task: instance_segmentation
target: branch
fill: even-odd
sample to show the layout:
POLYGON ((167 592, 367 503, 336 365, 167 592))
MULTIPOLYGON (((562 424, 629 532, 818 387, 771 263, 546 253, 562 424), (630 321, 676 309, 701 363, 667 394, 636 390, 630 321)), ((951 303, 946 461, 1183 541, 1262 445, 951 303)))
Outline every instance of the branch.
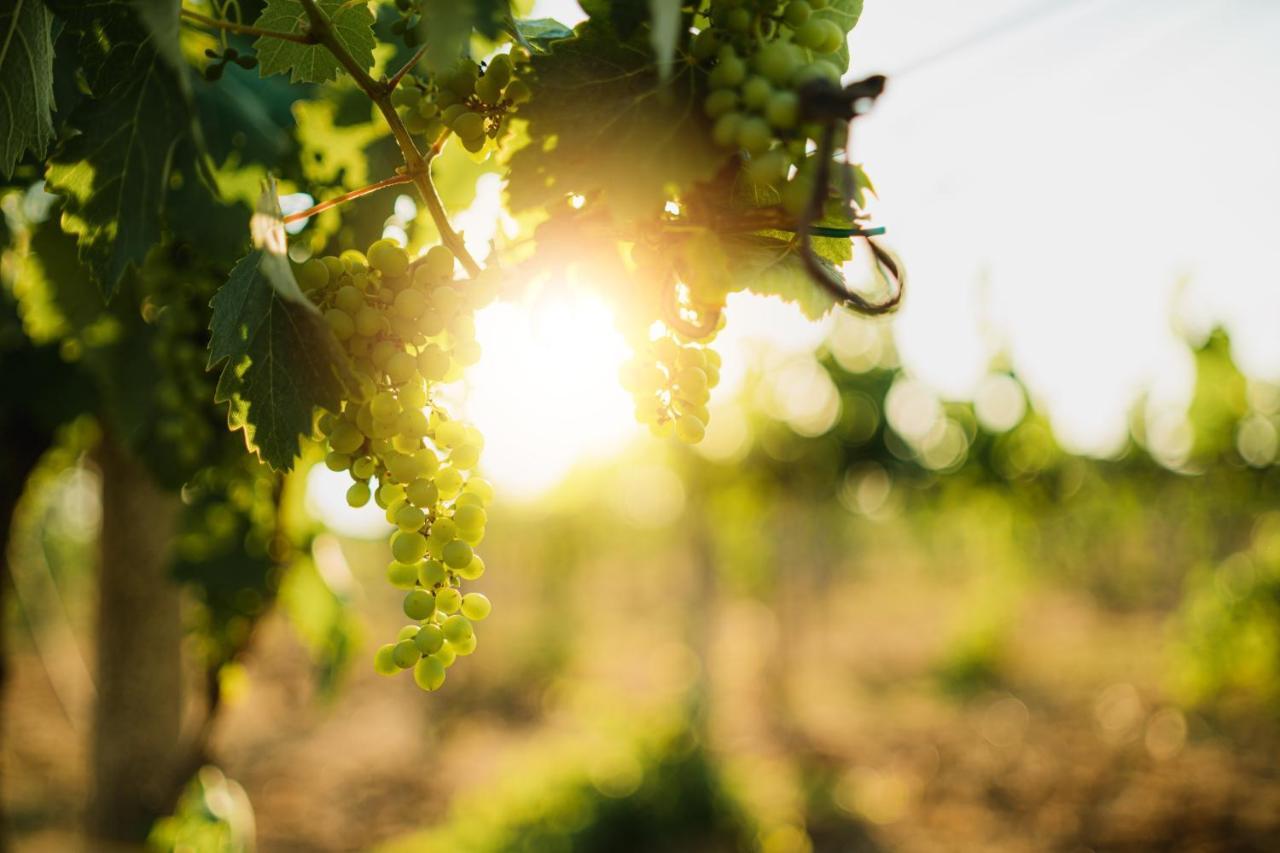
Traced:
POLYGON ((415 53, 391 78, 387 80, 385 85, 389 91, 395 89, 403 78, 415 67, 425 54, 429 45, 423 44, 415 53))
POLYGON ((375 80, 363 69, 337 37, 327 16, 319 7, 316 0, 299 0, 310 21, 309 31, 315 41, 326 48, 352 77, 356 84, 375 104, 383 115, 401 151, 406 167, 406 174, 411 178, 425 202, 446 247, 460 260, 471 278, 478 276, 482 269, 468 251, 460 235, 453 229, 430 176, 429 161, 418 148, 399 116, 390 98, 391 87, 387 83, 375 80))
POLYGON ((328 200, 321 202, 310 208, 283 217, 283 222, 287 224, 309 218, 344 203, 385 188, 413 182, 413 178, 406 174, 399 174, 394 176, 343 194, 328 200))
POLYGON ((317 44, 317 40, 309 33, 293 33, 269 30, 256 27, 213 18, 183 8, 179 11, 181 16, 198 24, 239 34, 270 38, 307 45, 317 44))

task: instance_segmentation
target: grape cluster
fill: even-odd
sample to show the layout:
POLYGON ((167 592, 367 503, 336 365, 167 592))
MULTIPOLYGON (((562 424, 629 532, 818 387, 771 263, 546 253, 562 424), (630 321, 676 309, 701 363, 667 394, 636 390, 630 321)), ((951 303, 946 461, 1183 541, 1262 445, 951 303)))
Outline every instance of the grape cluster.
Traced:
POLYGON ((490 603, 481 593, 460 591, 461 582, 476 580, 486 571, 484 561, 473 550, 483 540, 492 487, 474 473, 484 442, 477 429, 453 418, 429 395, 435 384, 449 381, 480 356, 471 312, 493 296, 485 278, 471 281, 465 291, 453 286, 454 258, 444 246, 435 246, 416 263, 394 241, 379 240, 363 255, 353 250, 305 263, 297 276, 348 353, 363 390, 337 411, 321 414, 317 427, 327 441, 325 464, 333 471, 348 471, 353 481, 346 498, 356 508, 374 499, 396 529, 389 540, 393 559, 387 570, 388 581, 406 591, 403 608, 413 624, 404 627, 396 641, 378 649, 374 667, 384 675, 412 667, 416 684, 426 690, 437 690, 457 656, 470 654, 477 645, 472 623, 489 615, 490 603))
POLYGON ((634 395, 637 420, 648 425, 655 435, 667 435, 673 433, 683 442, 695 444, 703 439, 709 418, 708 403, 711 389, 719 382, 720 357, 718 353, 706 346, 696 343, 682 344, 669 333, 648 342, 623 366, 621 379, 623 386, 634 395))
POLYGON ((707 24, 691 41, 691 55, 708 70, 709 91, 702 106, 714 123, 712 133, 716 144, 746 152, 745 172, 755 185, 774 189, 786 210, 797 215, 809 199, 813 184, 812 165, 806 162, 807 141, 818 137, 819 129, 802 122, 799 90, 816 78, 838 83, 843 70, 835 56, 845 44, 845 31, 826 12, 828 0, 713 0, 707 13, 707 24))
POLYGON ((393 102, 401 111, 401 117, 410 132, 423 135, 434 142, 447 131, 453 131, 468 151, 479 152, 490 139, 497 139, 503 131, 507 119, 517 106, 529 100, 531 92, 527 84, 517 77, 517 68, 509 54, 497 54, 484 69, 470 59, 460 59, 450 71, 430 80, 408 77, 402 80, 393 94, 393 102))

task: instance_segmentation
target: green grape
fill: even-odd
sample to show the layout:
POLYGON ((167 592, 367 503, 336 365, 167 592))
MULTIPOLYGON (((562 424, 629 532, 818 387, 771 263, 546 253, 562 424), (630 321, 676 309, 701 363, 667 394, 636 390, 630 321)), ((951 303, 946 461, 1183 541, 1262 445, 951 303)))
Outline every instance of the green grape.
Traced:
POLYGON ((483 78, 492 80, 499 90, 505 87, 511 81, 513 68, 510 56, 506 54, 498 54, 489 62, 483 78))
POLYGON ((690 44, 690 53, 697 62, 705 62, 715 56, 720 46, 720 41, 714 30, 704 29, 697 33, 693 38, 690 44))
POLYGON ((447 578, 447 572, 444 566, 440 561, 432 559, 420 563, 416 573, 417 580, 425 587, 430 588, 444 583, 447 578))
POLYGON ((445 499, 450 499, 457 495, 463 483, 463 477, 461 473, 452 467, 444 467, 437 473, 436 484, 441 497, 445 499))
POLYGON ((729 112, 720 116, 714 124, 712 133, 713 139, 717 144, 723 147, 736 146, 739 132, 745 117, 741 112, 729 112))
POLYGON ((771 126, 778 130, 789 130, 795 127, 799 119, 799 100, 797 95, 790 91, 777 91, 772 94, 765 106, 764 111, 765 117, 771 126))
POLYGON ((684 443, 695 444, 701 441, 705 435, 706 428, 703 422, 694 417, 687 415, 675 419, 675 434, 684 443))
POLYGON ((507 86, 504 93, 506 99, 516 106, 531 100, 532 93, 527 84, 520 80, 512 80, 507 86))
POLYGON ((370 410, 373 416, 380 420, 388 420, 398 416, 401 410, 399 400, 389 391, 380 391, 370 402, 370 410))
POLYGON ((497 78, 487 73, 476 82, 475 93, 483 104, 496 104, 500 101, 503 89, 506 85, 506 81, 499 82, 497 78))
POLYGON ((447 669, 452 666, 456 659, 457 654, 451 645, 444 643, 440 649, 428 656, 439 663, 442 667, 447 669))
POLYGON ((297 269, 296 276, 300 287, 307 292, 323 289, 329 283, 329 271, 325 264, 314 258, 309 260, 297 269))
POLYGON ((390 239, 383 239, 371 244, 368 253, 368 258, 370 266, 385 276, 396 277, 404 275, 408 269, 410 261, 408 255, 400 246, 390 239))
POLYGON ((471 546, 463 541, 455 539, 446 544, 442 551, 444 563, 451 568, 456 569, 467 566, 472 560, 473 554, 471 546))
POLYGON ((427 299, 420 291, 413 289, 405 289, 396 294, 393 305, 393 309, 398 316, 404 319, 412 321, 420 318, 427 308, 427 299))
POLYGON ((485 131, 483 115, 474 112, 466 111, 456 116, 451 126, 461 139, 465 140, 483 136, 485 131))
POLYGON ((413 638, 418 649, 423 655, 428 655, 433 653, 441 647, 444 641, 444 635, 440 627, 435 624, 429 623, 422 626, 413 638))
POLYGON ((446 448, 452 448, 462 443, 466 437, 466 426, 459 421, 447 421, 440 424, 435 431, 435 439, 437 444, 446 448))
POLYGON ((406 563, 415 563, 425 555, 427 550, 426 538, 416 532, 398 531, 393 536, 391 542, 392 553, 399 562, 406 563))
POLYGON ((355 327, 353 319, 350 315, 338 308, 331 308, 325 312, 324 317, 327 324, 334 335, 340 341, 349 340, 355 333, 355 327))
POLYGON ((463 489, 467 492, 477 495, 485 505, 490 504, 494 497, 494 493, 492 485, 485 479, 478 477, 472 477, 466 483, 463 489))
POLYGON ((487 521, 487 514, 483 509, 477 506, 463 506, 456 509, 453 520, 459 529, 483 529, 487 521))
POLYGON ((403 610, 409 618, 417 620, 424 620, 430 617, 435 610, 436 606, 435 596, 429 591, 418 589, 414 589, 407 594, 403 603, 403 610))
POLYGON ((437 656, 432 655, 419 660, 413 666, 413 676, 415 684, 425 691, 434 691, 441 687, 446 679, 446 667, 437 656))
POLYGON ((477 646, 477 637, 473 634, 455 643, 451 641, 448 645, 457 656, 466 656, 472 654, 475 650, 477 646))
POLYGON ((435 520, 431 527, 428 539, 444 544, 455 538, 457 530, 457 524, 453 519, 446 517, 440 517, 435 520))
POLYGON ((394 522, 402 531, 415 531, 420 529, 425 522, 426 518, 422 510, 410 504, 406 503, 396 511, 394 522))
POLYGON ((417 356, 417 366, 422 376, 430 381, 441 381, 448 371, 450 361, 448 354, 436 344, 430 344, 417 356))
POLYGON ((424 477, 419 477, 410 482, 405 490, 408 500, 418 507, 429 507, 435 504, 438 498, 438 490, 432 481, 424 477))
POLYGON ((716 119, 733 110, 738 104, 738 93, 731 89, 718 89, 709 94, 704 103, 704 111, 709 118, 716 119))
POLYGON ((419 578, 420 572, 418 565, 393 561, 388 565, 387 574, 388 581, 393 587, 404 589, 411 589, 419 578))
POLYGON ((436 604, 437 608, 441 613, 448 614, 458 613, 461 605, 461 595, 456 588, 449 587, 440 590, 436 595, 436 604))
POLYGON ((462 470, 468 470, 474 467, 478 462, 480 449, 474 445, 464 444, 453 451, 450 455, 450 462, 453 467, 462 470))
POLYGON ((387 644, 378 648, 374 660, 374 668, 377 673, 383 675, 392 675, 399 671, 400 667, 396 664, 394 654, 396 644, 387 644))
POLYGON ((764 107, 773 92, 773 88, 765 77, 757 75, 749 78, 742 86, 742 101, 747 107, 758 110, 764 107))
POLYGON ((758 154, 768 149, 772 141, 772 132, 767 122, 757 116, 749 116, 743 120, 738 129, 737 140, 738 146, 753 154, 758 154))
POLYGON ((712 70, 709 76, 709 82, 713 89, 723 89, 735 87, 741 84, 745 78, 747 70, 745 63, 735 56, 731 55, 727 57, 722 57, 718 63, 712 70))
POLYGON ((403 351, 394 352, 388 360, 385 368, 387 375, 392 383, 398 385, 409 381, 416 373, 416 364, 413 358, 403 351))
POLYGON ((394 646, 392 654, 392 658, 396 666, 402 669, 406 669, 414 665, 421 657, 421 655, 412 639, 399 640, 394 646))
POLYGON ((419 625, 411 624, 401 628, 397 635, 397 641, 400 641, 408 639, 413 640, 421 629, 419 625))
MULTIPOLYGON (((353 476, 361 480, 367 480, 375 474, 376 470, 376 464, 373 459, 367 456, 363 456, 353 460, 350 470, 353 476)), ((367 499, 363 502, 367 503, 367 499)))
POLYGON ((472 621, 480 621, 484 619, 490 614, 492 606, 488 598, 482 594, 473 592, 463 596, 461 607, 462 614, 472 621))
MULTIPOLYGON (((484 573, 486 566, 482 558, 478 555, 473 553, 472 560, 465 566, 456 570, 456 574, 461 578, 465 580, 478 580, 484 573)), ((474 545, 478 544, 481 537, 477 537, 475 541, 470 543, 474 545)))
POLYGON ((783 14, 786 25, 796 28, 802 25, 809 19, 812 9, 811 5, 805 0, 793 0, 787 4, 783 14))
POLYGON ((457 643, 473 636, 473 628, 470 621, 464 615, 456 614, 445 619, 441 626, 444 638, 451 643, 457 643))
POLYGON ((367 482, 361 481, 357 481, 347 490, 346 497, 348 505, 354 508, 364 507, 369 502, 371 495, 371 491, 367 482))

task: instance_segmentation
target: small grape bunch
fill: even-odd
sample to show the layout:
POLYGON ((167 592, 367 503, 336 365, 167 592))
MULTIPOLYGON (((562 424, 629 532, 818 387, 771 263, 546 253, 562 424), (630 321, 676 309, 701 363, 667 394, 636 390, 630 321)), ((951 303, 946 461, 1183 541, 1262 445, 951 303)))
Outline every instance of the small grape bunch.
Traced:
POLYGON ((469 152, 479 153, 488 141, 499 139, 509 117, 519 105, 529 100, 531 92, 527 84, 517 76, 517 67, 510 54, 497 54, 485 68, 468 59, 461 59, 450 69, 428 82, 415 78, 405 78, 393 95, 394 104, 403 110, 402 118, 410 132, 422 134, 433 141, 440 138, 446 130, 454 133, 469 152))
POLYGON ((703 439, 710 416, 707 406, 711 391, 718 383, 721 360, 718 353, 704 345, 694 343, 682 344, 673 336, 668 334, 649 341, 623 366, 621 378, 623 386, 634 396, 636 420, 649 426, 653 434, 662 436, 674 433, 683 443, 696 444, 703 439))
POLYGON ((436 385, 451 381, 480 356, 471 312, 493 295, 490 288, 469 283, 465 289, 454 286, 454 257, 444 246, 435 246, 415 263, 395 242, 380 239, 364 254, 349 250, 336 257, 312 259, 297 270, 301 287, 323 311, 326 322, 346 349, 360 383, 360 393, 318 418, 317 430, 326 442, 325 466, 351 475, 347 503, 356 508, 375 501, 395 528, 389 543, 393 559, 386 573, 390 584, 406 590, 404 613, 415 621, 375 654, 375 669, 386 674, 412 668, 416 684, 427 690, 438 689, 455 658, 474 652, 476 641, 472 623, 487 616, 491 605, 483 595, 460 588, 485 573, 485 561, 474 551, 484 537, 492 486, 474 474, 484 443, 478 430, 454 418, 432 395, 436 385))
POLYGON ((805 168, 808 141, 816 139, 820 129, 802 122, 799 90, 817 78, 838 84, 843 70, 835 56, 845 44, 845 30, 826 13, 827 0, 718 0, 711 5, 708 26, 694 35, 690 53, 706 68, 709 91, 703 102, 704 111, 714 122, 711 133, 716 144, 747 153, 745 172, 754 185, 776 189, 784 209, 797 216, 811 196, 813 168, 805 168), (801 166, 799 173, 792 174, 792 166, 801 166))

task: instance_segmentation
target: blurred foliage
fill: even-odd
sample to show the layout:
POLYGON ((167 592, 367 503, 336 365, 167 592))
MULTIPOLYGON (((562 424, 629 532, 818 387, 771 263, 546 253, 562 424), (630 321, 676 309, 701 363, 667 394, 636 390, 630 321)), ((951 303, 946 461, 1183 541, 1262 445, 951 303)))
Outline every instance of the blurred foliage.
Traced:
POLYGON ((175 853, 247 853, 255 849, 253 811, 243 788, 214 767, 203 767, 186 787, 173 814, 156 822, 147 840, 147 848, 175 853))

